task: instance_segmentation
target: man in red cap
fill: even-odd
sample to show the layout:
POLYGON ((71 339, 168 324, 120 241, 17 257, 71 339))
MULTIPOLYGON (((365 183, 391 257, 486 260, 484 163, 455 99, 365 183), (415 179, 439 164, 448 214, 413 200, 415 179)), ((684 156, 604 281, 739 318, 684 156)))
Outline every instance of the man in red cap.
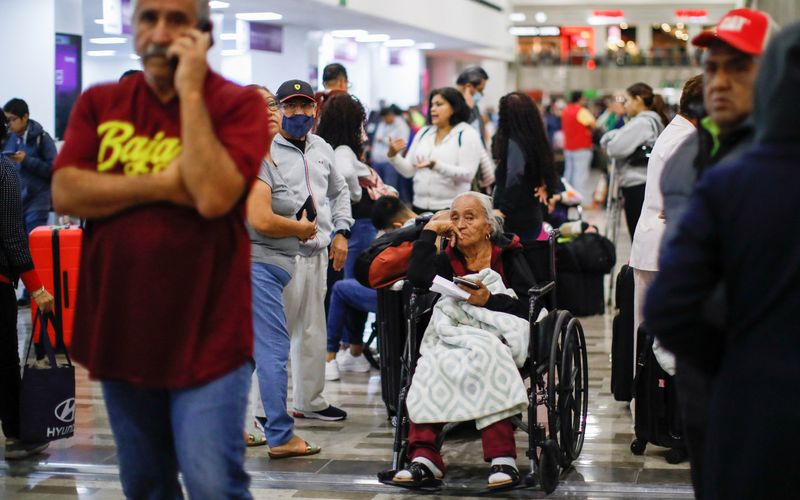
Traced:
MULTIPOLYGON (((665 165, 661 180, 666 226, 661 246, 662 253, 676 233, 687 207, 696 182, 705 171, 723 160, 731 160, 739 156, 753 141, 753 123, 751 118, 754 86, 759 67, 759 60, 776 26, 766 13, 750 9, 736 9, 727 13, 713 29, 703 32, 692 40, 693 45, 707 49, 703 55, 703 92, 706 117, 702 119, 697 131, 682 143, 665 165)), ((702 487, 702 467, 711 379, 708 373, 713 372, 714 367, 704 372, 677 358, 676 381, 692 471, 692 480, 697 498, 701 499, 705 496, 702 487)), ((725 320, 724 291, 720 286, 706 304, 703 318, 710 334, 719 332, 725 320)))

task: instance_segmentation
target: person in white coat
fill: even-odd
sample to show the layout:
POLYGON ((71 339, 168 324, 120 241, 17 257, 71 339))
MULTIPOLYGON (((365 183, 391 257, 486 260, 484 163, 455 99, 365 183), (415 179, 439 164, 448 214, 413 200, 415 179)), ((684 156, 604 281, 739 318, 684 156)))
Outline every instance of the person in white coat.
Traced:
MULTIPOLYGON (((665 227, 665 221, 663 215, 663 201, 660 182, 665 163, 677 149, 695 130, 702 111, 703 95, 703 86, 702 75, 698 75, 688 80, 684 85, 679 105, 679 112, 663 131, 654 145, 647 167, 647 178, 643 206, 633 239, 629 264, 634 270, 634 352, 636 352, 636 333, 643 320, 644 301, 649 285, 657 278, 659 250, 665 227)), ((657 359, 664 370, 674 376, 675 370, 674 356, 660 347, 656 339, 653 349, 657 359)))
POLYGON ((432 91, 429 103, 429 125, 419 130, 408 147, 405 139, 399 138, 391 141, 388 154, 389 160, 402 176, 413 179, 414 194, 413 201, 413 210, 418 213, 448 209, 456 196, 471 189, 471 183, 480 164, 483 147, 479 134, 467 122, 470 117, 470 110, 462 94, 454 88, 446 87, 432 91), (407 154, 403 156, 398 153, 408 148, 407 154))

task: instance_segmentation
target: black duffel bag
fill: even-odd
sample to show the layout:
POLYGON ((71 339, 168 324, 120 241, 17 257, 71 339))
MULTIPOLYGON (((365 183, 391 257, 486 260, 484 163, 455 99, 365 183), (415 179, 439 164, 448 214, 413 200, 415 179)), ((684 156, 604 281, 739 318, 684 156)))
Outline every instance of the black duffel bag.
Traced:
POLYGON ((55 352, 48 334, 47 323, 51 320, 56 334, 56 345, 63 345, 62 333, 59 324, 51 313, 45 315, 37 312, 34 322, 30 341, 27 349, 20 390, 20 439, 24 442, 43 442, 72 437, 74 433, 75 413, 75 371, 68 354, 65 349, 66 364, 58 365, 55 352), (37 346, 44 351, 49 366, 40 368, 33 364, 29 364, 28 359, 38 323, 40 327, 39 339, 37 346))
POLYGON ((616 254, 614 245, 609 239, 597 233, 583 233, 570 242, 557 245, 556 250, 556 266, 558 271, 575 272, 594 274, 605 274, 611 272, 616 262, 616 254))

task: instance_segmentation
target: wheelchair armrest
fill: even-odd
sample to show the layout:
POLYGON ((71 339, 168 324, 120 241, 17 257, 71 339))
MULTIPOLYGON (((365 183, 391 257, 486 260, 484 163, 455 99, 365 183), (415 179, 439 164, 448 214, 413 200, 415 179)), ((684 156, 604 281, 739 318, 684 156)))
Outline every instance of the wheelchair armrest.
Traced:
POLYGON ((549 281, 543 284, 538 284, 533 287, 529 289, 529 294, 531 298, 537 298, 541 296, 551 292, 555 287, 556 283, 553 281, 549 281))

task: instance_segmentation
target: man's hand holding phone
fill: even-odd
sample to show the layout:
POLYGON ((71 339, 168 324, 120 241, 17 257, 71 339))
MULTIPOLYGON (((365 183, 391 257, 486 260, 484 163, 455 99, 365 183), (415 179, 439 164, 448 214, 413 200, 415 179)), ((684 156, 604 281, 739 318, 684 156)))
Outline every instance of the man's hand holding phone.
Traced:
POLYGON ((178 60, 174 78, 174 85, 178 95, 182 97, 193 92, 202 92, 203 85, 208 71, 207 53, 211 45, 211 34, 194 28, 186 32, 167 49, 167 56, 178 60))

